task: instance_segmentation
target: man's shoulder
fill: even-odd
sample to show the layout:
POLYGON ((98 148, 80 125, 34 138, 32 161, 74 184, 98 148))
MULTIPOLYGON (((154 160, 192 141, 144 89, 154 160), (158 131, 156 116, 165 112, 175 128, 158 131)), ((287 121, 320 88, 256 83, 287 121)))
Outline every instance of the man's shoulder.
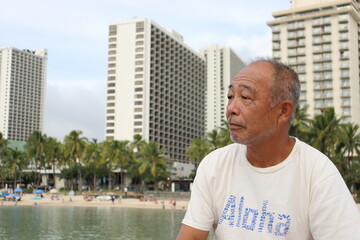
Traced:
POLYGON ((300 165, 304 166, 310 170, 312 174, 319 175, 330 175, 337 172, 337 170, 334 164, 329 158, 329 157, 322 153, 322 152, 306 143, 299 140, 298 139, 299 147, 299 155, 298 153, 300 165))
POLYGON ((316 158, 325 159, 329 160, 327 156, 317 149, 313 147, 307 143, 304 142, 298 139, 296 139, 298 147, 299 152, 301 155, 310 156, 313 158, 316 158))
POLYGON ((217 149, 211 152, 206 156, 202 162, 213 165, 219 164, 217 163, 223 164, 226 162, 230 162, 236 159, 238 159, 245 155, 246 148, 247 147, 241 144, 234 143, 217 149))

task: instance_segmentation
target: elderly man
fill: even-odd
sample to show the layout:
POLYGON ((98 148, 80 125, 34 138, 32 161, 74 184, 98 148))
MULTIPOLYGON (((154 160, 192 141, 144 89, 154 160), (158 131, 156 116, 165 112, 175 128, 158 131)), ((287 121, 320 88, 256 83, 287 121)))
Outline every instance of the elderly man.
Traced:
POLYGON ((216 239, 242 239, 246 240, 257 239, 291 239, 308 240, 312 239, 341 240, 360 239, 360 214, 353 199, 337 169, 325 155, 296 138, 288 135, 291 120, 299 98, 300 87, 297 74, 286 65, 271 59, 259 59, 249 64, 232 80, 228 94, 227 118, 231 137, 235 143, 210 153, 201 163, 198 169, 189 206, 177 239, 179 240, 206 239, 212 226, 216 239))

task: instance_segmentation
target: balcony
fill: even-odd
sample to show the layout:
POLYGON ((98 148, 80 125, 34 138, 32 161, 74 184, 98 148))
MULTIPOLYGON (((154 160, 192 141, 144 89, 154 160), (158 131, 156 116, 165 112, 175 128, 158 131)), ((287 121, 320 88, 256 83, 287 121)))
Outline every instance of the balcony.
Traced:
POLYGON ((280 41, 280 35, 278 34, 273 34, 272 36, 272 40, 275 41, 280 41))
POLYGON ((348 22, 349 20, 349 16, 346 14, 343 14, 339 15, 339 19, 338 17, 339 22, 348 22))
POLYGON ((273 26, 272 27, 272 32, 280 32, 280 25, 275 25, 273 26))
POLYGON ((347 42, 344 42, 339 44, 339 49, 340 49, 344 50, 345 48, 345 50, 349 48, 349 46, 347 42))
POLYGON ((349 37, 348 33, 341 33, 339 37, 339 40, 342 41, 346 41, 350 38, 349 37))
POLYGON ((341 82, 341 87, 344 88, 349 88, 350 86, 350 80, 348 79, 342 79, 341 82))
POLYGON ((346 25, 339 25, 339 31, 342 32, 348 31, 348 26, 346 25))
POLYGON ((290 39, 297 38, 297 33, 295 32, 288 32, 288 39, 290 39))

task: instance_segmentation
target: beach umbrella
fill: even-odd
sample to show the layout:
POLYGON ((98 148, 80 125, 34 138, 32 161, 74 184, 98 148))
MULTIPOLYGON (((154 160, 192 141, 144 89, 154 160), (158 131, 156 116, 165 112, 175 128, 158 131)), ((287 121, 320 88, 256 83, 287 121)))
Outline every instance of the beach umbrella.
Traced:
POLYGON ((70 196, 75 196, 75 191, 74 190, 70 190, 67 195, 70 196))
POLYGON ((49 192, 49 193, 54 194, 58 193, 57 189, 51 189, 49 192))
POLYGON ((36 191, 35 189, 34 194, 36 194, 44 193, 44 191, 39 189, 37 190, 36 191))
POLYGON ((24 191, 20 188, 18 188, 13 191, 15 192, 20 192, 24 191))
POLYGON ((18 194, 14 194, 10 196, 15 198, 17 197, 20 197, 20 195, 18 194))

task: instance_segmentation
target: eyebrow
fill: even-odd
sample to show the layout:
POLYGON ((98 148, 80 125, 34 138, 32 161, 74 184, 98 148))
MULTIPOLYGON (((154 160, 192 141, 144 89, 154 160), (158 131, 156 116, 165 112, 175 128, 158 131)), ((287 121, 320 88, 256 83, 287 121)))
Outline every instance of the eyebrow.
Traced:
MULTIPOLYGON (((244 88, 250 91, 251 93, 256 94, 256 90, 250 86, 248 85, 242 84, 237 85, 240 87, 238 88, 244 88)), ((228 87, 229 90, 233 90, 234 89, 234 85, 230 84, 228 87)))

